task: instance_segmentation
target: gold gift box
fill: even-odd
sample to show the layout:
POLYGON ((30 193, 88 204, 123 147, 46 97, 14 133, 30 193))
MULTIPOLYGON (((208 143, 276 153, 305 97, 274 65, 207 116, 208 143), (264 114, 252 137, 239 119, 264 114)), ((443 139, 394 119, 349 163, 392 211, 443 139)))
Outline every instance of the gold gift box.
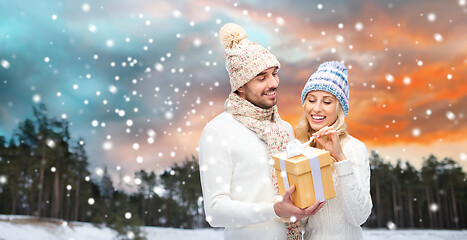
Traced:
MULTIPOLYGON (((295 191, 291 194, 294 205, 300 208, 305 208, 314 204, 317 200, 315 194, 315 190, 310 162, 310 158, 303 155, 300 155, 293 157, 287 159, 286 152, 282 152, 272 156, 276 172, 279 190, 281 196, 285 191, 284 181, 281 175, 281 168, 280 159, 284 160, 287 177, 289 186, 295 185, 295 191)), ((325 201, 335 197, 335 193, 332 175, 331 165, 333 162, 328 151, 310 147, 306 147, 301 154, 312 155, 318 158, 325 201)))

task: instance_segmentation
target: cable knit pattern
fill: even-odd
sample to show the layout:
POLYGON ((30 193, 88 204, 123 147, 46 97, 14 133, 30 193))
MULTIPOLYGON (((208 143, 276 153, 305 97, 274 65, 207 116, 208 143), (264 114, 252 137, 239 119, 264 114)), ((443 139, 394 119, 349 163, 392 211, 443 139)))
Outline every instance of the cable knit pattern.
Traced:
MULTIPOLYGON (((280 222, 273 208, 273 200, 275 193, 270 169, 268 145, 258 137, 256 133, 249 129, 234 118, 230 113, 224 112, 208 123, 202 133, 199 145, 199 156, 201 181, 204 200, 204 206, 208 221, 212 227, 224 227, 224 239, 263 239, 267 240, 274 239, 283 240, 287 239, 286 223, 280 222)), ((287 122, 279 120, 279 124, 286 129, 289 136, 293 139, 293 129, 287 122)))
POLYGON ((348 159, 334 164, 335 168, 333 172, 333 179, 336 193, 336 197, 327 201, 325 205, 314 215, 302 221, 305 230, 304 239, 308 240, 341 239, 362 239, 362 231, 360 226, 365 222, 371 213, 372 203, 370 192, 370 170, 367 150, 365 145, 354 137, 348 135, 341 140, 342 150, 348 159))

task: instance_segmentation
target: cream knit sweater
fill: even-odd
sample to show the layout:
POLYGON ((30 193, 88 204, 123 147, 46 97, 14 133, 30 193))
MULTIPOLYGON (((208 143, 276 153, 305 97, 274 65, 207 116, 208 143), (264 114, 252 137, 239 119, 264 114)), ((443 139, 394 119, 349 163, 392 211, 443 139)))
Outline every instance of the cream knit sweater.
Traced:
MULTIPOLYGON (((209 224, 214 227, 224 227, 224 239, 261 239, 268 240, 277 239, 282 240, 287 238, 286 225, 280 221, 273 208, 274 189, 273 189, 268 150, 266 143, 258 138, 256 134, 234 119, 231 114, 224 112, 208 123, 202 133, 199 145, 199 155, 201 182, 204 200, 204 207, 209 224)), ((284 126, 293 139, 293 128, 283 120, 284 126)))
POLYGON ((348 159, 334 164, 336 170, 332 173, 336 195, 335 198, 326 201, 325 205, 314 215, 306 219, 302 220, 302 226, 305 231, 304 240, 322 240, 327 239, 334 240, 347 239, 351 240, 362 239, 362 230, 360 226, 365 222, 371 213, 372 203, 370 192, 370 170, 367 150, 364 144, 352 136, 348 135, 341 140, 342 150, 348 159))

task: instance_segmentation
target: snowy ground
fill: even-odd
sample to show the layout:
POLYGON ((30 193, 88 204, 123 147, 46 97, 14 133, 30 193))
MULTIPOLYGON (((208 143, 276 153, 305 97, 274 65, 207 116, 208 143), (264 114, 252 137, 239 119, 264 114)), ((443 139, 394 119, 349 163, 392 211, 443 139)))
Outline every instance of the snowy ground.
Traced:
MULTIPOLYGON (((0 240, 23 240, 27 239, 48 240, 86 240, 90 239, 97 240, 111 240, 115 235, 114 231, 106 227, 101 228, 88 223, 75 222, 67 223, 60 220, 41 220, 25 216, 20 216, 0 215, 0 240)), ((444 230, 402 230, 370 229, 364 229, 364 239, 377 240, 393 240, 400 239, 423 240, 454 239, 467 239, 467 230, 460 231, 444 230)), ((222 239, 223 234, 221 230, 217 229, 210 229, 188 230, 168 228, 152 227, 143 227, 149 240, 155 239, 162 240, 168 239, 189 240, 209 240, 222 239)))

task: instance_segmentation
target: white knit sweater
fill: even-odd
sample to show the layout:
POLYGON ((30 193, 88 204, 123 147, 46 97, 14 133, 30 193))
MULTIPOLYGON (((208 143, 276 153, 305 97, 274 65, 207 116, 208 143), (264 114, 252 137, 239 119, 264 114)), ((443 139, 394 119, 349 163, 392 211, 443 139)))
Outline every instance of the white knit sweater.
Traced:
MULTIPOLYGON (((224 112, 208 123, 202 133, 199 145, 199 156, 201 179, 205 210, 209 224, 214 227, 224 227, 224 239, 231 239, 287 239, 286 225, 280 221, 273 208, 274 193, 270 168, 268 149, 266 143, 258 138, 256 134, 234 119, 231 114, 224 112)), ((293 139, 293 131, 291 125, 283 121, 284 125, 293 139)))
POLYGON ((305 231, 304 240, 320 240, 329 239, 335 240, 346 239, 362 239, 362 230, 360 226, 365 222, 371 213, 372 203, 370 192, 370 170, 367 150, 365 145, 354 137, 348 135, 341 140, 342 150, 348 159, 334 164, 336 170, 332 173, 336 193, 336 197, 326 201, 325 205, 314 215, 301 221, 305 231))

